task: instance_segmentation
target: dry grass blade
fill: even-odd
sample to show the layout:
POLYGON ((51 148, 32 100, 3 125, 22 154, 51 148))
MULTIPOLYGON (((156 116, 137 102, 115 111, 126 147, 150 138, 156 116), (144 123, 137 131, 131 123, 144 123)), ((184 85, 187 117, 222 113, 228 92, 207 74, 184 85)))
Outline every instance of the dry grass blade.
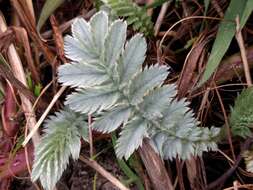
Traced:
POLYGON ((31 72, 32 77, 35 82, 38 83, 39 83, 40 80, 38 71, 37 70, 35 64, 33 60, 32 53, 30 46, 30 44, 27 32, 24 28, 20 27, 13 27, 13 30, 15 34, 17 41, 22 43, 21 44, 23 45, 24 49, 24 55, 26 59, 28 67, 31 72))
POLYGON ((64 54, 64 42, 61 31, 60 32, 59 26, 57 22, 55 17, 52 15, 50 18, 51 26, 52 24, 53 34, 53 38, 54 38, 57 51, 58 56, 61 60, 63 63, 67 63, 67 61, 64 54))
POLYGON ((169 177, 163 162, 161 158, 159 156, 153 149, 147 140, 148 139, 144 139, 143 141, 142 148, 141 146, 138 150, 144 165, 146 169, 153 186, 154 189, 165 190, 172 190, 174 189, 170 178, 169 177))
POLYGON ((207 36, 203 34, 197 39, 193 46, 191 50, 188 54, 184 64, 183 69, 180 75, 180 77, 178 81, 178 96, 180 97, 184 97, 188 92, 196 83, 196 72, 199 64, 200 65, 201 65, 200 61, 202 56, 205 56, 205 47, 208 41, 208 37, 205 37, 207 36))
POLYGON ((247 83, 249 87, 252 86, 252 81, 250 72, 249 65, 247 58, 246 51, 243 38, 242 35, 239 21, 239 17, 237 15, 236 22, 236 31, 237 29, 236 35, 236 39, 238 43, 240 49, 242 61, 244 68, 245 75, 247 83))
MULTIPOLYGON (((94 9, 90 10, 87 14, 80 16, 76 17, 65 22, 59 26, 59 31, 62 33, 69 29, 71 25, 75 19, 81 17, 85 19, 85 20, 89 20, 91 16, 95 14, 96 13, 96 9, 94 9)), ((54 31, 51 30, 47 31, 41 34, 42 37, 48 39, 46 38, 50 38, 52 36, 53 32, 54 31)))
POLYGON ((34 126, 33 128, 25 139, 23 143, 21 144, 24 146, 28 143, 31 138, 33 138, 34 135, 36 135, 38 129, 50 111, 53 106, 64 91, 67 88, 64 86, 60 88, 60 89, 55 95, 45 111, 44 112, 38 121, 34 126))
MULTIPOLYGON (((230 80, 239 75, 242 75, 244 71, 244 67, 242 61, 240 52, 235 54, 222 61, 215 75, 214 80, 217 84, 221 84, 229 80, 230 80)), ((253 46, 250 46, 245 50, 246 52, 248 63, 250 68, 252 68, 253 66, 253 46)))
POLYGON ((46 44, 42 41, 39 35, 36 30, 36 26, 35 23, 25 1, 21 0, 11 0, 11 2, 17 13, 19 17, 27 31, 29 31, 29 34, 32 39, 36 44, 39 48, 40 47, 47 60, 50 64, 52 64, 54 59, 54 55, 53 54, 46 44))
POLYGON ((198 175, 198 169, 197 171, 198 165, 197 161, 193 156, 191 159, 186 161, 187 173, 187 174, 190 184, 192 190, 198 190, 202 189, 201 186, 202 185, 199 179, 201 177, 199 176, 198 175))
MULTIPOLYGON (((189 16, 191 17, 187 17, 180 20, 176 22, 166 31, 161 40, 159 44, 159 48, 161 51, 162 47, 162 46, 166 38, 170 33, 174 27, 183 22, 185 22, 189 20, 196 19, 203 19, 218 20, 222 20, 219 18, 214 17, 202 16, 189 16)), ((228 22, 230 22, 229 20, 228 22)))
MULTIPOLYGON (((26 86, 27 86, 26 79, 23 67, 21 61, 17 52, 13 44, 12 43, 8 49, 7 55, 8 53, 9 62, 16 77, 18 79, 26 86)), ((22 104, 22 108, 26 118, 27 125, 30 130, 32 130, 32 129, 36 123, 35 115, 33 110, 32 109, 32 105, 29 99, 28 99, 21 93, 20 92, 20 96, 22 104)), ((0 14, 0 28, 1 32, 5 32, 7 29, 7 27, 5 23, 5 20, 2 14, 0 14)), ((39 134, 36 132, 32 138, 34 145, 38 144, 40 139, 39 134)))
POLYGON ((35 23, 35 16, 34 11, 33 4, 32 0, 26 0, 26 5, 27 3, 28 9, 29 9, 32 16, 34 20, 35 23))
MULTIPOLYGON (((35 102, 36 99, 32 92, 21 82, 15 77, 13 73, 10 69, 6 64, 0 64, 0 76, 1 76, 6 79, 21 93, 32 102, 35 102)), ((5 60, 0 57, 0 59, 2 63, 6 63, 5 60)))
POLYGON ((0 39, 1 43, 0 44, 0 48, 1 52, 6 52, 9 46, 12 42, 14 38, 14 32, 13 30, 9 28, 10 29, 6 29, 8 30, 0 34, 0 39))
POLYGON ((53 0, 55 1, 50 0, 46 0, 44 4, 41 12, 40 15, 37 26, 37 31, 40 32, 40 30, 50 15, 52 15, 55 10, 64 3, 65 0, 53 0))
MULTIPOLYGON (((235 160, 235 155, 232 139, 232 135, 231 130, 229 126, 229 123, 225 108, 221 97, 219 92, 217 88, 215 90, 219 101, 220 103, 221 109, 223 113, 225 122, 226 132, 227 137, 229 144, 233 159, 235 160)), ((214 86, 216 86, 215 84, 214 86)))
POLYGON ((171 2, 168 2, 164 3, 162 7, 156 22, 154 29, 155 32, 154 33, 155 36, 157 36, 159 32, 161 26, 165 15, 169 6, 171 2))

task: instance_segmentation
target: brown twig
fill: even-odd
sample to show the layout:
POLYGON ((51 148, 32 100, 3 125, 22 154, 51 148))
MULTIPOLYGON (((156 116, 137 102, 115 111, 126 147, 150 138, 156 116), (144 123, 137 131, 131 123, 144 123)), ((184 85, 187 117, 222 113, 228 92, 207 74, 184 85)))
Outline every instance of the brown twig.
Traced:
POLYGON ((246 51, 245 47, 244 42, 241 31, 239 19, 239 16, 237 16, 236 19, 236 39, 240 49, 242 61, 243 63, 245 75, 248 86, 252 86, 252 81, 250 73, 249 64, 247 58, 246 51))
POLYGON ((192 190, 199 190, 203 189, 202 187, 203 185, 201 183, 201 175, 199 175, 198 170, 198 160, 196 158, 192 157, 190 157, 192 158, 186 161, 187 172, 187 176, 190 183, 190 186, 192 190))
POLYGON ((218 186, 222 186, 226 180, 228 178, 233 174, 239 165, 242 160, 243 159, 242 154, 245 150, 247 150, 253 141, 253 139, 251 138, 250 138, 246 140, 243 145, 241 149, 241 153, 237 156, 236 160, 233 166, 228 170, 220 177, 218 179, 211 183, 207 186, 206 190, 217 189, 216 187, 218 186))
POLYGON ((67 63, 67 61, 64 54, 64 41, 62 36, 62 32, 61 32, 57 21, 54 15, 51 15, 50 18, 50 20, 53 32, 53 37, 55 42, 57 54, 59 58, 60 58, 63 63, 67 63))
POLYGON ((92 159, 93 155, 93 143, 92 128, 91 126, 92 122, 92 117, 89 113, 88 118, 88 124, 89 134, 89 138, 90 152, 90 156, 92 159))
MULTIPOLYGON (((152 17, 153 11, 154 11, 153 8, 149 8, 147 11, 147 15, 152 17)), ((146 4, 147 6, 152 4, 153 2, 154 4, 154 0, 146 0, 146 4)))
POLYGON ((116 178, 110 173, 107 171, 100 165, 94 160, 93 160, 81 155, 79 158, 80 160, 86 164, 91 167, 103 176, 113 184, 121 190, 129 190, 129 188, 128 188, 124 185, 116 178))
MULTIPOLYGON (((66 30, 70 28, 71 25, 75 19, 81 17, 87 20, 93 15, 96 13, 96 9, 95 8, 91 10, 87 13, 88 14, 78 16, 72 19, 65 22, 61 25, 59 27, 60 32, 62 32, 62 33, 66 31, 66 30)), ((45 32, 40 35, 45 39, 50 38, 52 36, 53 32, 52 30, 49 30, 45 32)))
POLYGON ((221 108, 224 116, 226 131, 227 133, 227 137, 230 147, 233 159, 234 161, 236 157, 235 156, 233 145, 232 140, 232 136, 231 131, 230 129, 228 120, 225 108, 223 104, 222 99, 219 92, 217 88, 215 88, 216 93, 219 101, 220 103, 221 108))
MULTIPOLYGON (((236 188, 237 186, 237 189, 245 189, 252 190, 253 188, 253 184, 246 184, 240 185, 242 184, 237 184, 236 188)), ((226 188, 223 190, 236 190, 234 185, 233 187, 226 188)))
MULTIPOLYGON (((204 19, 217 20, 221 20, 225 21, 223 19, 214 17, 202 16, 189 16, 191 17, 187 17, 180 20, 173 24, 165 33, 159 44, 159 48, 160 50, 164 41, 167 36, 175 26, 183 22, 193 19, 204 19)), ((234 22, 232 21, 228 21, 227 19, 227 22, 234 22)))

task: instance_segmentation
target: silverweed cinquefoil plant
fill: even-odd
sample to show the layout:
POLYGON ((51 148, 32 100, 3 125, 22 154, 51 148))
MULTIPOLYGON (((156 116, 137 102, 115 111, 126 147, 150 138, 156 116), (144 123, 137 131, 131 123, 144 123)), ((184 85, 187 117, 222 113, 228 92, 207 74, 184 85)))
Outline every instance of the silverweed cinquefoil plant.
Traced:
POLYGON ((67 96, 65 106, 71 108, 63 114, 60 113, 50 119, 46 125, 45 135, 40 144, 35 150, 35 158, 32 176, 33 181, 39 178, 46 189, 51 190, 59 179, 68 162, 69 155, 76 159, 80 149, 80 137, 87 135, 87 123, 83 121, 84 115, 90 114, 97 115, 92 125, 93 129, 105 133, 109 133, 121 127, 120 135, 117 141, 116 152, 118 157, 128 159, 135 150, 141 146, 144 138, 148 138, 150 143, 163 159, 172 159, 176 157, 183 159, 188 159, 192 156, 201 155, 203 151, 217 149, 215 141, 220 129, 214 127, 208 128, 198 127, 199 123, 194 117, 193 112, 189 109, 188 104, 184 99, 178 101, 174 98, 177 93, 175 84, 162 85, 169 73, 167 66, 158 64, 143 68, 147 46, 145 39, 141 34, 134 35, 130 40, 126 42, 127 23, 122 20, 117 20, 111 23, 108 19, 108 15, 101 10, 87 22, 83 19, 76 19, 72 25, 72 36, 65 37, 65 55, 73 62, 60 66, 58 71, 60 83, 75 88, 75 92, 67 96), (65 118, 69 113, 72 120, 65 118), (62 129, 69 133, 61 133, 62 129), (62 146, 62 140, 66 146, 62 146))

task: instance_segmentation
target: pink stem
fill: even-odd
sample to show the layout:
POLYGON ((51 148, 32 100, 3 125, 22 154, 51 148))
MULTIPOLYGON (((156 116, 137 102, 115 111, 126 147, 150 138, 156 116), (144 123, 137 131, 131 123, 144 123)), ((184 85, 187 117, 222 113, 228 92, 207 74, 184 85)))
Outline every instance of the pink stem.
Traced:
POLYGON ((19 126, 17 122, 15 121, 15 117, 17 108, 14 96, 13 97, 13 92, 10 86, 7 83, 5 90, 5 100, 4 104, 2 108, 2 121, 4 132, 10 137, 14 137, 16 134, 18 130, 19 126))
MULTIPOLYGON (((17 175, 27 170, 27 167, 25 153, 24 149, 23 149, 17 153, 14 158, 10 160, 10 158, 6 156, 0 155, 0 181, 6 178, 12 177, 15 175, 17 175)), ((30 147, 27 147, 28 151, 28 158, 30 162, 33 160, 33 150, 32 146, 28 146, 30 147)))

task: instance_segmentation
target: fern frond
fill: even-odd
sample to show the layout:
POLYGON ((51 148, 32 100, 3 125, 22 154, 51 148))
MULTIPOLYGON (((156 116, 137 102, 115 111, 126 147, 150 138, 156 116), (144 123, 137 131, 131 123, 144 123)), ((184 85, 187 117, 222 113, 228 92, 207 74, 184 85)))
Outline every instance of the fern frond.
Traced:
POLYGON ((253 94, 253 89, 251 88, 246 88, 248 89, 243 90, 241 94, 236 98, 235 104, 231 111, 230 120, 229 118, 231 128, 233 135, 235 135, 240 136, 244 138, 248 137, 252 135, 250 128, 252 128, 253 124, 253 98, 252 100, 253 94))
MULTIPOLYGON (((117 20, 103 28, 108 28, 102 49, 101 44, 93 46, 94 51, 100 56, 92 60, 88 59, 80 61, 76 58, 79 52, 74 53, 76 46, 72 49, 68 45, 65 52, 70 56, 69 50, 73 55, 73 60, 79 62, 75 63, 82 72, 84 66, 83 61, 90 65, 93 64, 101 69, 107 76, 107 80, 101 83, 97 82, 90 85, 90 79, 87 79, 88 86, 85 81, 75 83, 75 75, 70 66, 67 75, 64 71, 64 66, 60 66, 59 73, 59 81, 62 81, 64 85, 77 86, 77 91, 68 97, 66 103, 72 109, 86 114, 96 112, 99 116, 94 122, 92 126, 96 130, 104 132, 110 132, 122 125, 122 130, 116 146, 116 152, 118 157, 127 159, 142 143, 143 138, 148 138, 162 157, 171 159, 178 156, 183 159, 188 159, 192 154, 193 156, 200 155, 204 151, 217 149, 215 141, 219 132, 219 128, 204 128, 196 127, 200 124, 195 118, 186 101, 182 100, 178 101, 174 100, 177 92, 175 85, 162 85, 167 77, 169 68, 166 66, 155 65, 142 69, 142 65, 145 59, 146 47, 146 41, 140 34, 136 34, 126 44, 126 23, 121 20, 117 20), (67 79, 73 77, 72 83, 68 84, 67 79)), ((96 20, 99 24, 99 19, 108 20, 106 13, 99 12, 90 20, 96 20)), ((92 35, 96 42, 96 33, 87 34, 87 36, 92 35)), ((89 30, 90 22, 81 27, 88 27, 87 31, 89 30)), ((84 48, 84 52, 90 51, 83 46, 77 50, 84 48)), ((74 35, 74 40, 79 41, 74 35)), ((83 57, 82 52, 79 57, 83 57)), ((99 81, 98 78, 93 81, 99 81)), ((101 38, 100 33, 98 38, 101 38)), ((89 75, 84 76, 89 78, 89 75)))
POLYGON ((42 186, 47 190, 52 190, 68 165, 69 159, 71 156, 74 160, 78 159, 80 151, 81 146, 80 137, 84 137, 85 140, 87 140, 88 133, 87 128, 87 124, 83 115, 77 114, 72 111, 68 110, 64 110, 56 113, 55 116, 51 116, 45 123, 44 135, 41 140, 41 141, 37 147, 35 147, 35 158, 31 175, 32 181, 37 181, 35 180, 40 179, 42 186))
POLYGON ((138 6, 137 4, 130 0, 102 0, 106 5, 110 7, 115 14, 120 17, 125 17, 127 21, 128 25, 132 25, 134 30, 144 33, 146 35, 151 35, 153 32, 153 24, 151 20, 151 17, 147 15, 147 10, 143 7, 138 6))

